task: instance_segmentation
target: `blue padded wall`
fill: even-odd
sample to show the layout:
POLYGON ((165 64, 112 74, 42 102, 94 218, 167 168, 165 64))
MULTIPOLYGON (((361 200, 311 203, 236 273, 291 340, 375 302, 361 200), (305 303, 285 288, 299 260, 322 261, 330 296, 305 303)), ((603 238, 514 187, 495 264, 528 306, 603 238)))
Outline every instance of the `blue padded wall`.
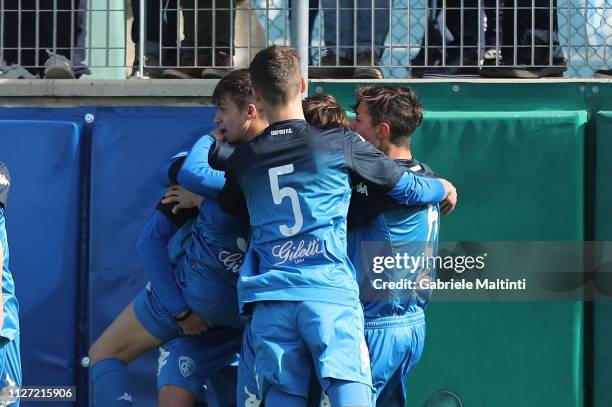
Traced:
MULTIPOLYGON (((81 114, 73 109, 67 114, 41 115, 39 109, 19 109, 7 114, 7 110, 2 110, 0 116, 0 157, 9 167, 12 177, 11 191, 6 215, 10 249, 11 269, 14 275, 17 295, 20 303, 21 347, 24 385, 73 385, 75 381, 75 363, 79 269, 79 202, 81 182, 81 114)), ((59 405, 67 405, 71 403, 53 403, 59 405)), ((32 403, 21 403, 26 406, 32 403)))
MULTIPOLYGON (((91 155, 90 229, 89 318, 89 334, 91 343, 145 285, 141 261, 136 252, 135 245, 140 230, 163 193, 158 177, 160 165, 178 151, 189 148, 205 131, 213 127, 214 108, 122 108, 118 109, 99 109, 93 128, 91 155)), ((129 371, 134 393, 135 406, 149 406, 155 403, 155 383, 158 351, 151 351, 145 358, 141 358, 130 365, 129 371)))

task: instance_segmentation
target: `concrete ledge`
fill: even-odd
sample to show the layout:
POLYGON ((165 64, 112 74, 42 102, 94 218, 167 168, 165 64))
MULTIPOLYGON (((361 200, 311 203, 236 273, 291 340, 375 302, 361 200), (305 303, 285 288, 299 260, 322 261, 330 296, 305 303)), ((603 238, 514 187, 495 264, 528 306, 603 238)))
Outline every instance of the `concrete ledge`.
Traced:
MULTIPOLYGON (((0 107, 37 107, 116 106, 157 106, 161 105, 184 106, 212 106, 211 97, 218 80, 208 79, 132 79, 110 80, 46 80, 40 79, 22 80, 0 80, 0 107)), ((612 89, 612 80, 599 78, 591 79, 569 79, 559 78, 527 80, 499 79, 449 79, 427 79, 351 80, 325 79, 310 81, 311 92, 317 91, 330 84, 340 84, 346 86, 356 86, 367 83, 378 84, 410 84, 414 85, 429 84, 503 84, 512 86, 518 84, 543 85, 563 84, 567 85, 576 84, 590 88, 587 84, 601 85, 599 96, 609 96, 612 89)))
POLYGON ((128 97, 183 97, 187 98, 210 97, 218 80, 208 79, 187 80, 173 79, 136 79, 114 80, 50 80, 36 79, 30 80, 18 79, 16 80, 0 80, 0 98, 15 97, 81 97, 86 98, 109 97, 119 98, 128 97))

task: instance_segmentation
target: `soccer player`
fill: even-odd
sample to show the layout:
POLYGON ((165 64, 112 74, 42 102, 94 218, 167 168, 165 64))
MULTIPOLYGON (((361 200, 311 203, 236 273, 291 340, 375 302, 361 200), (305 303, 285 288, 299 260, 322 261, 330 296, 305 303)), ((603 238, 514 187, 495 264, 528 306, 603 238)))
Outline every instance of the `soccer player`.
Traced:
MULTIPOLYGON (((362 244, 369 245, 365 251, 365 259, 371 264, 373 255, 385 254, 392 256, 397 253, 418 256, 427 250, 433 254, 437 242, 439 213, 438 207, 433 205, 412 207, 397 204, 386 196, 370 192, 358 185, 352 196, 348 216, 348 253, 356 269, 360 286, 360 296, 364 309, 366 341, 369 349, 374 391, 373 403, 380 406, 404 406, 406 393, 404 385, 411 370, 418 361, 423 348, 425 330, 424 309, 429 299, 430 290, 415 290, 389 298, 389 292, 372 293, 376 278, 382 281, 400 281, 404 277, 416 282, 420 278, 434 279, 433 270, 421 266, 418 272, 411 273, 404 270, 389 270, 384 275, 372 274, 366 269, 361 274, 362 244)), ((422 108, 416 96, 412 90, 395 86, 373 87, 361 87, 357 93, 358 102, 355 108, 359 113, 350 126, 398 164, 418 174, 432 176, 432 171, 424 164, 413 159, 410 147, 411 136, 422 120, 422 108)), ((348 122, 344 110, 332 95, 316 94, 305 99, 303 105, 306 121, 320 128, 332 128, 346 126, 348 122)))
MULTIPOLYGON (((197 335, 199 339, 187 339, 171 343, 180 347, 186 344, 186 351, 203 356, 197 366, 204 369, 189 376, 214 370, 226 365, 240 348, 241 336, 236 297, 236 280, 248 234, 248 224, 238 218, 225 215, 219 208, 215 199, 205 199, 202 204, 193 228, 192 241, 183 260, 174 272, 169 264, 166 242, 177 230, 178 224, 168 203, 161 204, 147 224, 139 242, 139 249, 145 262, 145 269, 153 281, 152 289, 141 292, 132 304, 128 306, 94 344, 90 350, 95 405, 106 406, 130 405, 131 401, 125 370, 125 365, 144 352, 182 334, 197 335)), ((253 102, 248 72, 236 71, 219 82, 212 97, 218 108, 215 120, 222 134, 231 142, 251 138, 260 133, 267 125, 253 102)), ((164 386, 160 391, 160 405, 177 405, 193 405, 194 397, 205 380, 190 380, 186 384, 185 371, 174 370, 175 383, 167 379, 165 387, 172 392, 172 397, 163 398, 164 386), (177 398, 177 388, 185 388, 182 399, 177 398)), ((206 185, 197 182, 197 177, 181 177, 181 160, 176 160, 167 168, 169 178, 177 183, 215 190, 214 182, 206 185)), ((192 151, 201 153, 212 145, 213 136, 205 136, 197 142, 192 151)), ((185 157, 185 165, 198 158, 197 154, 185 157)), ((160 375, 165 365, 160 357, 160 375)), ((220 186, 225 180, 220 172, 220 186)))
MULTIPOLYGON (((9 250, 5 222, 5 214, 11 179, 7 166, 0 160, 0 264, 2 268, 2 309, 0 309, 0 389, 10 386, 21 386, 22 380, 19 344, 19 333, 18 302, 15 296, 14 282, 9 267, 9 250)), ((19 400, 2 405, 19 406, 19 400)))
MULTIPOLYGON (((407 254, 416 258, 435 253, 437 247, 440 209, 437 205, 425 205, 410 207, 399 205, 388 197, 369 193, 365 188, 356 188, 352 198, 348 216, 349 228, 348 242, 349 254, 357 272, 365 320, 365 337, 369 348, 374 392, 374 402, 378 406, 405 406, 406 383, 408 375, 420 358, 425 338, 425 323, 424 310, 432 293, 428 290, 399 290, 375 290, 376 281, 400 282, 404 279, 416 282, 434 279, 434 271, 425 264, 416 270, 394 267, 375 274, 371 270, 373 256, 391 256, 407 254), (360 264, 367 259, 369 264, 360 264)), ((412 134, 422 121, 423 109, 412 89, 396 86, 365 86, 357 90, 356 116, 351 127, 399 165, 416 174, 435 177, 428 166, 414 159, 410 146, 412 134)))
POLYGON ((299 70, 299 59, 295 50, 289 47, 273 46, 260 51, 254 58, 249 67, 255 93, 270 123, 265 132, 248 143, 239 145, 228 162, 225 185, 219 197, 221 207, 230 214, 249 217, 252 228, 250 248, 259 262, 258 270, 242 269, 238 289, 241 311, 252 312, 251 331, 256 352, 255 361, 259 391, 267 405, 306 405, 312 363, 324 392, 328 395, 333 406, 366 406, 370 404, 371 382, 368 352, 363 333, 363 317, 353 268, 346 253, 346 217, 351 190, 349 180, 366 182, 369 187, 383 191, 404 204, 427 204, 442 201, 454 188, 447 181, 417 177, 398 166, 355 133, 346 129, 320 130, 305 123, 300 96, 306 87, 299 70))
POLYGON ((344 110, 333 95, 322 93, 317 93, 306 98, 302 102, 302 106, 306 122, 320 129, 332 129, 342 127, 349 127, 350 124, 344 110))

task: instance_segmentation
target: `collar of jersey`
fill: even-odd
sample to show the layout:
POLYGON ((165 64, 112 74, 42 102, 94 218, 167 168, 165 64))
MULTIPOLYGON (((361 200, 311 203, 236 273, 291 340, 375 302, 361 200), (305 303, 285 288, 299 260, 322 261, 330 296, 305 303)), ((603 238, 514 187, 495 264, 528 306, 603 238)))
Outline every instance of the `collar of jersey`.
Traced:
POLYGON ((306 124, 305 120, 301 119, 287 119, 289 120, 284 120, 276 122, 272 124, 270 124, 267 130, 268 131, 271 129, 273 129, 291 124, 306 124))

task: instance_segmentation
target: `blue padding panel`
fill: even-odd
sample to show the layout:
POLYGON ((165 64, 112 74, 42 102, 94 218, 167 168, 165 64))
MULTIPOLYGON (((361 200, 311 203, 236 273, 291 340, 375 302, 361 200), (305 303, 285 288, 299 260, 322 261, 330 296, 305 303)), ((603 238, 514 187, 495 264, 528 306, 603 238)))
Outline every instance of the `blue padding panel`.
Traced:
MULTIPOLYGON (((15 279, 17 296, 20 302, 21 346, 24 385, 75 385, 75 363, 79 241, 80 152, 81 125, 71 121, 50 120, 51 115, 47 115, 47 120, 41 120, 37 109, 2 109, 0 115, 0 157, 10 168, 12 179, 11 191, 6 215, 9 237, 11 268, 15 279), (24 119, 6 121, 7 117, 24 119), (30 121, 24 118, 37 118, 30 121)), ((72 111, 62 117, 73 116, 76 112, 72 111)))
MULTIPOLYGON (((141 262, 135 249, 136 240, 143 225, 163 193, 156 176, 162 163, 179 150, 188 148, 207 130, 213 127, 214 108, 123 108, 119 109, 99 109, 92 137, 92 156, 90 222, 90 276, 89 287, 90 339, 92 343, 145 284, 141 262)), ((130 375, 136 407, 155 405, 156 395, 155 387, 157 351, 153 351, 144 359, 134 362, 130 367, 130 375)))

